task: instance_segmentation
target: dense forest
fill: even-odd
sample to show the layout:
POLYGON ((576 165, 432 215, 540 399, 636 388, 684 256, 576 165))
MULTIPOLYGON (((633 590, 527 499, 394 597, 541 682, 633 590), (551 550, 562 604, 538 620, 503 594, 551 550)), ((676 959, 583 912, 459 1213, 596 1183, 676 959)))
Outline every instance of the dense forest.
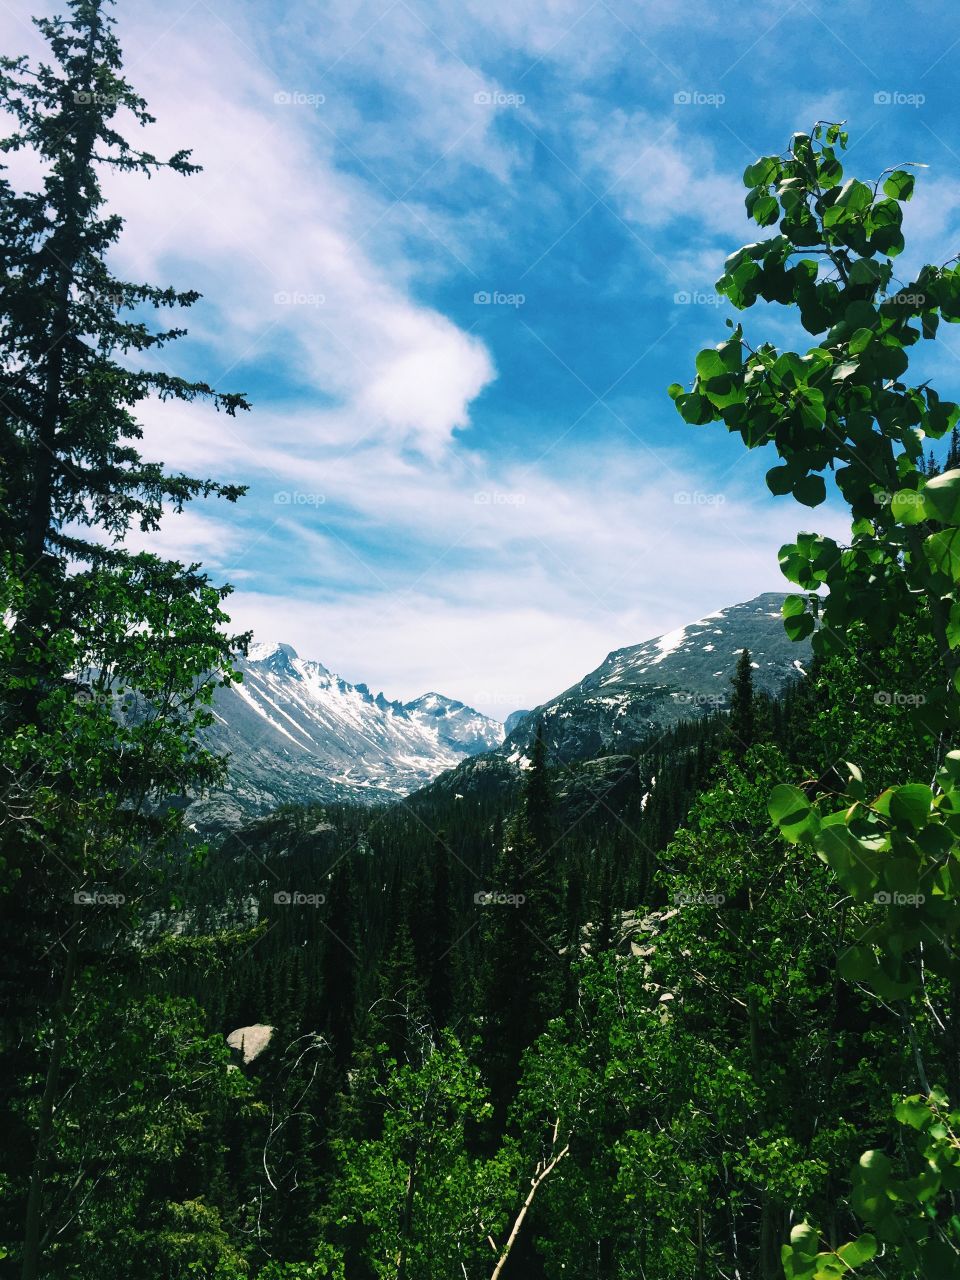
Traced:
POLYGON ((915 186, 909 165, 861 180, 844 174, 845 128, 823 122, 745 170, 746 210, 766 235, 732 254, 717 288, 737 311, 783 309, 810 347, 785 351, 732 323, 720 344, 696 354, 694 381, 669 388, 686 432, 721 423, 747 447, 776 452, 769 490, 814 509, 835 489, 851 517, 848 542, 805 531, 781 551, 787 634, 813 642, 814 662, 776 698, 755 690, 749 650, 740 655, 729 708, 651 735, 605 770, 558 760, 541 730, 522 769, 479 770, 457 791, 437 783, 395 805, 287 807, 241 830, 199 839, 180 801, 217 783, 229 766, 202 746, 214 688, 232 682, 247 637, 228 631, 228 592, 196 565, 127 550, 124 539, 199 497, 237 502, 242 488, 168 471, 141 456, 138 411, 148 401, 203 401, 228 416, 248 410, 245 396, 171 374, 157 354, 182 331, 149 324, 150 311, 191 306, 192 291, 116 278, 108 263, 123 225, 104 202, 104 172, 138 183, 163 166, 190 178, 189 151, 164 159, 138 150, 114 123, 119 108, 148 124, 148 106, 127 81, 106 0, 70 0, 65 18, 39 21, 49 61, 0 60, 5 153, 30 152, 42 177, 32 192, 0 179, 3 255, 0 279, 0 645, 3 1175, 0 1179, 0 1264, 10 1276, 150 1280, 556 1278, 715 1280, 960 1278, 960 749, 960 409, 908 375, 913 348, 960 320, 960 267, 955 260, 898 280, 902 211, 915 186))

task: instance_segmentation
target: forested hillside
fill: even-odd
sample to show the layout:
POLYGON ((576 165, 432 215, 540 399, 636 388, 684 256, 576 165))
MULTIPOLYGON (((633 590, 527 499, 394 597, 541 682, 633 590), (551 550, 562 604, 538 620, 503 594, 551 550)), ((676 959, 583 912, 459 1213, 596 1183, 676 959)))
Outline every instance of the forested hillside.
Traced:
POLYGON ((109 262, 122 225, 105 201, 106 183, 195 170, 187 150, 163 158, 135 149, 118 121, 149 124, 148 107, 127 79, 106 0, 70 0, 64 18, 41 20, 47 60, 0 62, 7 153, 33 157, 31 190, 0 180, 4 252, 0 285, 0 641, 3 1177, 0 1181, 0 1266, 23 1280, 308 1280, 561 1280, 834 1280, 960 1278, 960 897, 960 411, 910 366, 960 314, 960 268, 955 259, 897 278, 912 166, 857 178, 846 172, 846 128, 821 122, 745 170, 746 205, 761 237, 730 256, 717 290, 743 317, 670 388, 680 433, 726 430, 747 449, 768 449, 767 487, 815 523, 829 490, 851 525, 846 541, 805 531, 782 550, 784 654, 757 667, 750 649, 768 645, 772 609, 736 605, 739 656, 730 686, 718 690, 704 621, 671 643, 619 649, 587 680, 513 726, 509 742, 406 797, 377 804, 287 803, 238 830, 199 834, 182 798, 221 790, 229 764, 212 749, 216 699, 232 692, 250 637, 230 632, 229 593, 200 566, 133 549, 131 539, 198 500, 239 502, 244 487, 167 469, 142 455, 141 410, 197 402, 230 417, 248 410, 246 396, 171 374, 162 352, 182 331, 150 315, 197 302, 192 290, 118 279, 109 262), (682 715, 665 685, 660 710, 622 725, 615 702, 671 653, 709 704, 682 715), (563 718, 576 700, 592 717, 574 746, 563 718), (790 331, 798 351, 765 340, 790 331))

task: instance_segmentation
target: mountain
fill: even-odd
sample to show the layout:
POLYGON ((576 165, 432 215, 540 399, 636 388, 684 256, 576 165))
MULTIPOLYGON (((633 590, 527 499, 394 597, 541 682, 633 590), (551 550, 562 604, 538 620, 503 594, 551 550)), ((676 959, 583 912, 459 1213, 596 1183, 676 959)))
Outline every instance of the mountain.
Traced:
POLYGON ((622 753, 627 753, 682 721, 729 708, 730 682, 743 647, 750 648, 756 688, 769 694, 779 693, 789 681, 802 675, 810 653, 809 641, 791 642, 784 631, 781 608, 785 595, 767 592, 747 602, 733 605, 651 640, 611 652, 598 667, 568 689, 511 724, 505 740, 493 753, 466 761, 431 785, 431 790, 482 791, 509 786, 528 756, 538 723, 542 724, 549 759, 563 765, 609 757, 609 766, 598 760, 596 768, 623 769, 622 753))
POLYGON ((518 724, 531 714, 529 710, 517 710, 508 715, 504 723, 504 730, 506 735, 509 735, 518 724))
POLYGON ((743 647, 751 649, 756 687, 773 695, 803 671, 810 645, 788 641, 781 618, 782 594, 766 593, 634 646, 615 650, 594 670, 558 696, 531 711, 512 713, 505 727, 460 702, 431 691, 407 703, 390 701, 364 684, 351 685, 318 662, 301 659, 288 644, 255 643, 240 666, 243 683, 217 692, 208 745, 231 756, 229 788, 191 806, 191 819, 200 827, 232 828, 286 804, 317 802, 390 802, 428 787, 457 794, 512 787, 527 757, 538 722, 542 724, 549 757, 562 765, 593 761, 589 792, 594 795, 601 774, 610 773, 612 786, 630 766, 629 753, 680 722, 728 707, 731 677, 743 647))
POLYGON ((214 723, 204 737, 211 749, 230 755, 230 775, 227 789, 190 805, 190 818, 199 827, 233 827, 285 804, 345 801, 369 803, 394 800, 418 789, 465 757, 497 747, 504 737, 502 725, 458 701, 430 692, 408 703, 387 700, 381 692, 374 695, 365 684, 352 685, 317 662, 300 658, 292 647, 283 643, 255 643, 237 665, 244 678, 241 684, 218 690, 213 705, 214 723))
POLYGON ((756 688, 774 695, 801 672, 810 653, 809 643, 793 643, 785 634, 781 610, 784 594, 765 593, 747 602, 731 606, 643 643, 613 651, 595 670, 513 726, 500 750, 508 757, 524 750, 530 744, 538 721, 542 721, 549 752, 559 761, 587 758, 635 746, 657 728, 667 728, 682 720, 729 707, 730 681, 743 647, 750 648, 756 688))

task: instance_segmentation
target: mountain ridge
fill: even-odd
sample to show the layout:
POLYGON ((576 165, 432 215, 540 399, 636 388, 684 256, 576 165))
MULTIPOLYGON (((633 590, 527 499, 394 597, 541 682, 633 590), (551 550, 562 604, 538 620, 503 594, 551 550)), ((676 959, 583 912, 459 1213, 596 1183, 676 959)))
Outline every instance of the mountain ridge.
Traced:
POLYGON ((750 648, 757 690, 775 696, 792 680, 802 676, 811 651, 809 641, 792 642, 784 631, 781 607, 786 593, 766 592, 635 645, 613 649, 599 666, 560 694, 528 712, 510 728, 502 744, 490 752, 464 761, 428 784, 426 791, 448 789, 455 793, 513 785, 519 770, 526 766, 537 726, 541 724, 549 761, 560 768, 609 756, 612 765, 685 720, 729 709, 731 681, 742 648, 750 648))
POLYGON ((215 691, 212 724, 203 736, 208 747, 230 757, 227 788, 191 802, 189 819, 200 828, 236 827, 285 804, 356 801, 363 803, 389 802, 418 789, 468 755, 492 749, 503 740, 503 725, 462 702, 431 691, 407 702, 387 699, 382 691, 374 695, 365 683, 352 684, 317 660, 301 658, 293 646, 281 641, 254 641, 236 664, 243 681, 215 691))
POLYGON ((793 643, 784 632, 781 609, 784 594, 767 592, 637 644, 610 650, 603 662, 564 691, 530 711, 512 713, 506 727, 461 702, 432 690, 408 701, 391 700, 362 683, 351 684, 316 660, 301 659, 292 645, 276 641, 255 642, 239 665, 244 681, 216 693, 208 745, 231 756, 228 789, 194 803, 192 815, 198 826, 235 827, 284 805, 328 802, 391 803, 427 789, 508 783, 526 763, 537 725, 542 723, 548 755, 556 766, 628 754, 680 722, 729 708, 730 678, 744 646, 751 650, 756 687, 773 696, 803 672, 810 642, 793 643))

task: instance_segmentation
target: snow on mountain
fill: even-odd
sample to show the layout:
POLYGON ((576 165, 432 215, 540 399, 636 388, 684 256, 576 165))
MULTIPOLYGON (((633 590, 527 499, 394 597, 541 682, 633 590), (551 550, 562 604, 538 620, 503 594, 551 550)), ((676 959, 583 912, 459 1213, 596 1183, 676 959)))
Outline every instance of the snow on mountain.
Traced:
POLYGON ((460 702, 431 691, 409 702, 391 701, 362 684, 352 685, 318 662, 301 659, 289 644, 260 642, 251 646, 240 685, 218 691, 208 740, 214 748, 231 756, 229 789, 190 808, 197 825, 234 826, 283 805, 319 801, 388 802, 419 790, 445 772, 456 770, 436 784, 465 790, 478 778, 508 779, 528 761, 536 723, 542 719, 548 751, 556 762, 588 761, 633 749, 658 730, 729 706, 731 676, 744 646, 752 652, 756 687, 769 693, 779 692, 789 680, 801 678, 811 649, 808 642, 792 644, 783 629, 780 594, 766 593, 634 646, 617 649, 578 683, 535 710, 511 714, 508 729, 460 702))
POLYGON ((505 727, 462 703, 432 692, 405 704, 403 708, 410 717, 423 724, 435 727, 440 741, 459 753, 470 755, 495 748, 503 741, 505 727))
POLYGON ((467 756, 495 748, 504 738, 503 726, 458 701, 431 692, 409 703, 387 700, 382 693, 373 695, 365 684, 352 685, 316 661, 300 658, 291 645, 263 641, 251 644, 247 658, 238 663, 243 682, 217 691, 213 708, 214 723, 206 733, 207 745, 230 756, 228 788, 191 806, 191 816, 198 825, 232 826, 286 803, 347 800, 372 802, 406 796, 467 756))
POLYGON ((575 760, 636 746, 654 729, 668 727, 682 720, 728 707, 731 677, 744 646, 752 652, 755 687, 772 695, 803 673, 810 642, 791 643, 784 630, 781 609, 784 595, 767 592, 747 602, 736 604, 643 643, 616 650, 578 683, 510 726, 502 751, 510 758, 519 758, 532 739, 537 720, 542 719, 548 750, 559 760, 575 760))

